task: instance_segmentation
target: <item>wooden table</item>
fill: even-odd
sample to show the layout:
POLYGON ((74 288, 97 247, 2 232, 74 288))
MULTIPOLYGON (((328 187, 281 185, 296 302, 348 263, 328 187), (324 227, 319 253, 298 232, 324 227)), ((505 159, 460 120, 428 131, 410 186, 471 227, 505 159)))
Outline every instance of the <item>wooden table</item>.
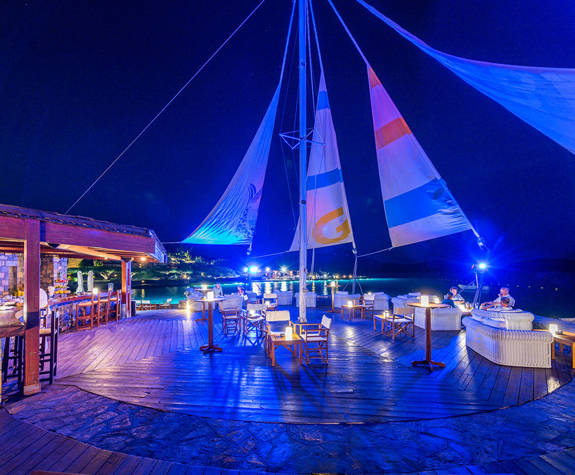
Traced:
POLYGON ((224 298, 218 298, 208 299, 202 298, 204 299, 195 300, 198 302, 207 303, 208 307, 208 328, 209 340, 207 345, 202 345, 200 348, 201 351, 208 352, 221 352, 222 348, 214 344, 213 340, 214 330, 213 315, 214 307, 214 303, 224 300, 224 298))
POLYGON ((285 335, 282 336, 278 335, 273 335, 269 336, 269 349, 266 345, 266 350, 269 351, 268 357, 269 355, 272 360, 272 366, 275 366, 276 362, 275 355, 275 349, 280 346, 286 347, 292 354, 293 357, 298 359, 299 364, 301 365, 302 350, 301 350, 302 338, 294 331, 292 335, 291 339, 286 339, 285 335))
POLYGON ((571 351, 572 364, 572 368, 575 369, 575 356, 574 352, 575 348, 575 333, 566 331, 561 332, 563 333, 557 333, 553 335, 552 354, 552 359, 555 359, 556 356, 555 351, 555 343, 559 344, 559 351, 562 352, 564 348, 562 347, 566 346, 570 347, 571 351))
POLYGON ((366 308, 364 304, 357 304, 355 305, 342 305, 341 308, 341 315, 342 321, 344 318, 344 310, 345 308, 348 312, 349 320, 350 322, 355 316, 356 311, 359 310, 361 319, 364 319, 365 315, 365 308, 366 308))
POLYGON ((434 366, 436 366, 441 368, 445 368, 445 364, 440 362, 436 362, 431 359, 431 310, 434 308, 447 308, 449 305, 441 304, 430 303, 427 305, 423 305, 420 303, 408 303, 409 307, 420 308, 425 308, 426 312, 426 323, 425 327, 426 337, 426 351, 425 360, 419 361, 413 361, 412 364, 414 366, 418 366, 422 365, 427 367, 432 373, 434 366))

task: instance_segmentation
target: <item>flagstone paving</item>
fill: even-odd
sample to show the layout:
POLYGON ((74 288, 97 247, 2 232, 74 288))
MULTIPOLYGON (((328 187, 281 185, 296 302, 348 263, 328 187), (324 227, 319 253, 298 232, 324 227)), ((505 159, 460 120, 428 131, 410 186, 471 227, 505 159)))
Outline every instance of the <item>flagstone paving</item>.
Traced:
MULTIPOLYGON (((40 394, 9 404, 8 409, 17 419, 101 449, 193 467, 217 467, 221 469, 285 472, 331 472, 344 473, 411 472, 443 470, 488 473, 501 470, 514 473, 564 473, 570 467, 575 470, 575 460, 572 449, 575 445, 575 387, 559 369, 547 375, 545 397, 532 389, 529 398, 504 390, 497 407, 475 407, 475 411, 464 411, 455 416, 432 413, 427 417, 369 418, 364 421, 357 420, 357 410, 351 422, 325 423, 324 417, 312 423, 284 422, 263 411, 263 422, 253 417, 254 412, 227 412, 207 403, 203 393, 190 393, 201 398, 198 404, 183 404, 184 409, 161 410, 163 393, 155 393, 161 397, 152 405, 132 404, 130 395, 120 397, 123 387, 116 381, 115 398, 99 394, 96 385, 89 388, 86 382, 118 374, 135 364, 146 387, 157 365, 177 362, 194 363, 192 352, 204 335, 189 336, 189 341, 175 330, 169 338, 156 334, 146 350, 119 357, 96 352, 78 363, 83 369, 77 374, 72 369, 72 363, 64 361, 62 374, 56 383, 40 394), (505 401, 512 401, 513 407, 502 408, 505 401), (89 375, 89 379, 79 378, 78 374, 89 375)), ((379 365, 395 363, 396 371, 402 363, 397 344, 392 345, 378 337, 370 339, 369 327, 365 323, 341 324, 334 333, 336 339, 347 338, 334 355, 334 368, 339 366, 338 357, 352 366, 355 358, 380 358, 379 365), (348 342, 352 352, 345 353, 348 342), (359 345, 366 353, 358 354, 359 345)), ((485 363, 472 354, 467 364, 475 373, 483 371, 481 382, 456 371, 458 366, 427 376, 433 389, 429 398, 445 399, 447 393, 436 389, 450 383, 455 393, 462 390, 480 393, 486 386, 485 378, 496 380, 503 375, 490 373, 485 363), (450 379, 453 371, 460 376, 457 380, 450 379)), ((417 415, 426 404, 425 391, 414 390, 407 398, 417 415)), ((116 328, 100 329, 81 338, 94 347, 98 332, 119 332, 122 322, 116 328)), ((461 354, 462 345, 438 347, 439 354, 461 354)), ((224 355, 200 356, 212 364, 222 364, 224 355)), ((293 369, 291 359, 280 359, 281 371, 288 373, 293 369)), ((523 373, 518 378, 506 373, 506 384, 521 384, 523 373)), ((245 390, 251 381, 243 379, 235 389, 245 390)), ((420 350, 415 346, 404 351, 410 358, 420 350)), ((175 390, 180 386, 177 380, 169 379, 168 387, 175 390)), ((483 390, 482 399, 489 402, 495 385, 488 394, 483 390)), ((249 359, 259 363, 256 346, 249 359)), ((331 404, 334 412, 338 413, 335 398, 331 404)), ((448 340, 458 341, 461 336, 451 335, 448 340)), ((422 377, 413 376, 416 388, 422 377)), ((287 376, 280 384, 294 383, 287 376)), ((322 380, 312 371, 316 384, 322 380)), ((134 318, 128 325, 138 324, 134 318)), ((227 388, 233 394, 234 386, 227 388)))

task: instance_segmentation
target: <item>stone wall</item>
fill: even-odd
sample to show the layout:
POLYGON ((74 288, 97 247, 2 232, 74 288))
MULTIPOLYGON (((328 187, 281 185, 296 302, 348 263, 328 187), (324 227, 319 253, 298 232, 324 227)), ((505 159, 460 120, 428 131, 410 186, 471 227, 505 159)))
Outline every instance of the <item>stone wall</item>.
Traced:
MULTIPOLYGON (((23 291, 24 279, 24 263, 22 254, 4 254, 0 253, 0 296, 6 293, 15 294, 19 289, 23 291)), ((50 256, 41 256, 40 287, 47 291, 49 285, 55 286, 56 280, 67 280, 67 258, 63 258, 50 256)))

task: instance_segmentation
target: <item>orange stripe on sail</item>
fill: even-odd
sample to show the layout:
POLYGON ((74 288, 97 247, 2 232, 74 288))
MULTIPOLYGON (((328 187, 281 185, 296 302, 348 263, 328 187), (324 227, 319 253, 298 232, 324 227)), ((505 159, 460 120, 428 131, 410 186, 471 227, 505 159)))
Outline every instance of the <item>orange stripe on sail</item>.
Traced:
POLYGON ((373 70, 374 69, 368 68, 368 72, 369 82, 370 88, 373 88, 379 85, 381 85, 381 83, 373 70))
POLYGON ((409 127, 402 116, 398 118, 393 120, 379 129, 375 133, 376 144, 377 150, 389 144, 407 134, 411 134, 409 127))

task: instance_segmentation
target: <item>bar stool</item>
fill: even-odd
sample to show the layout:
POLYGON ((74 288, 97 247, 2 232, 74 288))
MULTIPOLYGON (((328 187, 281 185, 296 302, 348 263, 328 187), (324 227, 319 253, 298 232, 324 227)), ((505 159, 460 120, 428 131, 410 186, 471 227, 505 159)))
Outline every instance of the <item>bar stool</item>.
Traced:
MULTIPOLYGON (((75 325, 77 329, 92 329, 94 324, 95 310, 94 296, 92 294, 89 301, 87 301, 78 303, 76 307, 76 318, 75 325)), ((96 326, 98 323, 97 316, 96 318, 96 326)))
POLYGON ((59 316, 56 311, 50 313, 50 327, 40 327, 40 343, 39 347, 40 353, 39 360, 40 368, 39 373, 41 381, 47 381, 52 384, 57 371, 57 355, 59 328, 59 316), (46 378, 42 378, 42 376, 47 376, 46 378))
POLYGON ((8 378, 17 378, 17 383, 20 388, 23 382, 23 360, 24 336, 14 336, 5 338, 4 349, 2 361, 2 379, 4 383, 7 382, 8 378))
POLYGON ((118 291, 114 291, 109 294, 109 320, 113 319, 117 321, 121 318, 121 293, 118 291))
POLYGON ((98 294, 96 309, 97 321, 106 324, 108 323, 110 306, 110 294, 106 293, 107 294, 98 294))

